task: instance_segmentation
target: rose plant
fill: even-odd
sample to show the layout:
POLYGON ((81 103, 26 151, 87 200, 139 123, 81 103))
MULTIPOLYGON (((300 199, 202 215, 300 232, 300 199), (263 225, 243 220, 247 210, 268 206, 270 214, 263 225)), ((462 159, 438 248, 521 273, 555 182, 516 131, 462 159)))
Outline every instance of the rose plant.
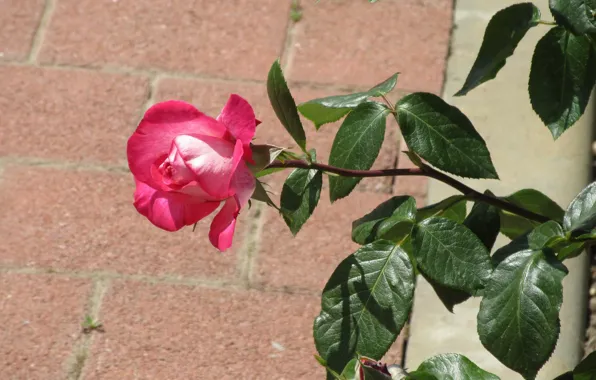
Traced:
MULTIPOLYGON (((462 193, 419 209, 411 195, 393 196, 352 223, 352 240, 362 246, 340 263, 323 290, 321 311, 313 326, 318 361, 326 368, 328 379, 499 379, 458 354, 443 354, 428 359, 411 373, 378 362, 391 346, 410 316, 417 276, 426 278, 448 310, 471 297, 482 297, 477 322, 480 341, 501 363, 531 380, 553 353, 560 331, 559 313, 563 298, 562 281, 568 272, 563 262, 583 253, 596 239, 596 182, 588 186, 564 209, 538 190, 523 189, 507 196, 474 190, 454 177, 499 179, 485 142, 466 115, 432 93, 411 93, 392 104, 385 96, 397 85, 398 73, 366 91, 311 100, 296 106, 278 61, 273 63, 267 79, 267 89, 273 110, 298 147, 299 152, 251 143, 258 122, 250 105, 238 95, 232 95, 216 120, 184 102, 171 101, 151 106, 128 142, 128 162, 136 183, 134 206, 157 227, 170 231, 194 224, 223 205, 213 220, 209 234, 211 243, 222 251, 230 247, 238 214, 253 198, 276 208, 293 234, 297 234, 318 205, 324 178, 328 178, 331 202, 349 195, 363 177, 389 176, 426 176, 443 182, 462 193), (395 117, 415 168, 370 170, 383 144, 387 116, 395 117), (344 118, 335 136, 328 164, 317 162, 316 151, 308 146, 299 112, 318 129, 344 118), (266 175, 289 168, 293 168, 282 188, 279 207, 272 202, 261 182, 266 175), (500 232, 512 241, 499 249, 492 248, 500 232)), ((487 26, 480 51, 458 96, 463 96, 486 81, 494 79, 529 29, 542 25, 550 28, 535 47, 529 78, 529 93, 532 107, 556 139, 576 123, 585 111, 596 77, 596 0, 550 0, 550 9, 555 21, 543 21, 539 9, 532 3, 515 4, 496 13, 487 26)), ((587 379, 596 377, 596 353, 591 354, 577 367, 557 379, 587 379)))

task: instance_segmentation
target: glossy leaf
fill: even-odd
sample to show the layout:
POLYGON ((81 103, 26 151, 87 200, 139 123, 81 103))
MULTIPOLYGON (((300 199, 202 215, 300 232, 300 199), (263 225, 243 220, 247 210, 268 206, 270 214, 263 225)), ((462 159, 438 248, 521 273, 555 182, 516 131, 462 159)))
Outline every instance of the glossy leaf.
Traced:
MULTIPOLYGON (((366 170, 370 169, 379 154, 385 135, 386 117, 389 112, 388 108, 380 103, 368 102, 360 105, 348 115, 342 124, 335 137, 332 147, 329 160, 330 165, 346 169, 366 170)), ((362 178, 344 177, 330 177, 330 197, 332 202, 349 195, 362 178)))
MULTIPOLYGON (((316 170, 296 169, 288 176, 283 186, 280 201, 280 206, 282 215, 292 234, 296 235, 304 224, 312 214, 318 203, 323 183, 322 178, 322 173, 316 170)), ((311 154, 313 160, 316 158, 313 151, 311 154)))
POLYGON ((582 35, 577 36, 560 27, 550 29, 537 44, 532 60, 529 87, 530 100, 535 111, 549 129, 555 140, 579 120, 587 106, 592 89, 596 80, 596 73, 593 69, 596 65, 594 50, 588 37, 582 35))
POLYGON ((500 223, 499 210, 495 207, 482 202, 476 202, 472 208, 470 213, 465 220, 463 224, 467 227, 480 239, 490 253, 500 231, 500 223))
MULTIPOLYGON (((564 211, 561 207, 544 194, 534 189, 523 189, 504 198, 506 200, 518 206, 538 214, 545 216, 558 222, 562 222, 564 211)), ((539 222, 532 221, 518 215, 502 210, 500 210, 501 232, 512 240, 518 237, 539 225, 539 222)))
POLYGON ((275 207, 273 208, 279 209, 271 199, 268 192, 261 181, 257 180, 256 183, 255 190, 252 195, 251 198, 252 199, 263 202, 270 206, 275 207))
POLYGON ((267 82, 267 90, 271 105, 281 123, 303 151, 306 149, 306 138, 304 130, 298 114, 297 107, 288 87, 279 63, 279 61, 275 61, 272 66, 269 72, 267 82))
POLYGON ((449 312, 453 313, 454 306, 462 303, 469 299, 472 295, 470 293, 460 290, 455 289, 442 285, 435 281, 421 271, 420 272, 431 286, 440 300, 449 312))
POLYGON ((354 358, 348 362, 341 373, 340 379, 344 380, 360 380, 359 369, 360 363, 359 363, 358 359, 354 358))
POLYGON ((459 176, 473 178, 488 178, 497 179, 498 176, 492 162, 489 152, 483 139, 474 128, 469 119, 458 109, 448 104, 436 95, 428 93, 413 93, 401 99, 396 105, 397 115, 396 117, 407 145, 409 149, 437 168, 459 176))
POLYGON ((505 365, 531 380, 553 352, 559 333, 559 313, 562 301, 562 281, 567 272, 566 268, 547 250, 525 250, 512 254, 499 263, 492 275, 485 289, 478 316, 478 333, 483 346, 505 365))
POLYGON ((499 377, 484 370, 479 367, 465 356, 458 354, 449 353, 434 356, 421 363, 415 373, 422 373, 434 376, 438 379, 451 380, 499 380, 499 377))
POLYGON ((412 197, 406 196, 395 196, 377 206, 373 211, 352 223, 352 240, 359 244, 365 244, 370 243, 380 238, 381 236, 399 223, 406 223, 411 225, 415 222, 416 208, 416 202, 412 197))
MULTIPOLYGON (((565 373, 556 377, 554 380, 574 380, 573 373, 570 371, 569 371, 565 373)), ((591 378, 590 380, 592 380, 591 378)))
POLYGON ((596 32, 596 20, 595 16, 596 8, 596 0, 550 0, 549 3, 550 10, 558 24, 564 26, 577 34, 590 33, 596 32))
POLYGON ((362 247, 343 261, 335 270, 323 291, 321 313, 314 321, 314 336, 317 350, 332 369, 340 372, 356 353, 377 359, 381 358, 395 340, 408 318, 412 305, 415 279, 413 269, 407 254, 400 246, 385 240, 380 240, 362 247))
POLYGON ((573 371, 573 380, 591 380, 596 379, 596 351, 591 353, 580 362, 573 371))
POLYGON ((415 226, 412 235, 412 244, 417 265, 423 273, 441 285, 460 290, 473 294, 478 290, 483 288, 491 273, 492 269, 489 252, 477 236, 466 227, 446 218, 434 218, 427 219, 415 226))
POLYGON ((301 114, 314 123, 317 130, 324 124, 337 121, 346 115, 360 104, 367 102, 370 97, 378 97, 386 94, 392 90, 396 85, 398 74, 396 73, 385 81, 377 85, 368 91, 345 95, 333 96, 315 99, 301 104, 297 107, 301 114))
POLYGON ((563 230, 559 223, 554 221, 550 221, 536 227, 532 230, 516 238, 508 244, 497 250, 492 257, 493 265, 496 266, 507 257, 517 252, 530 249, 535 250, 546 248, 550 248, 557 254, 557 258, 561 261, 567 258, 571 258, 576 256, 583 252, 584 247, 584 243, 569 243, 566 238, 563 230))
POLYGON ((422 221, 425 219, 432 217, 441 217, 449 219, 459 223, 463 223, 466 217, 466 201, 464 196, 460 195, 453 195, 437 203, 418 209, 417 214, 417 221, 422 221))
POLYGON ((579 193, 576 197, 570 204, 564 216, 563 225, 565 230, 571 233, 572 236, 578 236, 590 233, 594 231, 596 227, 596 182, 593 182, 579 193))
POLYGON ((539 9, 531 3, 520 3, 508 7, 497 12, 491 19, 486 29, 481 47, 477 57, 467 78, 461 90, 454 95, 459 96, 465 95, 471 90, 483 83, 496 77, 497 73, 503 68, 506 63, 507 58, 513 55, 515 49, 526 33, 531 28, 537 25, 541 17, 539 9))
POLYGON ((384 81, 378 84, 372 88, 367 92, 371 97, 379 97, 385 95, 393 90, 396 84, 399 73, 396 73, 384 81))
POLYGON ((413 371, 415 372, 411 372, 402 380, 440 380, 440 379, 433 375, 420 371, 413 371))

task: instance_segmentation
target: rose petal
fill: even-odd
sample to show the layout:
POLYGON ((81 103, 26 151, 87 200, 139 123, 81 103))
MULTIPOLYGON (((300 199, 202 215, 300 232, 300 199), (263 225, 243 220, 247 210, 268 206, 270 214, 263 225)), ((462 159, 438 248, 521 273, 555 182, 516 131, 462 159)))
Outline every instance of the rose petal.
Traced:
POLYGON ((238 139, 235 146, 228 141, 208 136, 179 136, 174 140, 179 153, 188 167, 196 174, 200 186, 210 195, 220 200, 226 199, 231 195, 230 188, 232 177, 238 165, 242 158, 243 152, 242 144, 238 139))
POLYGON ((244 159, 250 162, 253 162, 250 147, 250 143, 255 135, 256 127, 260 122, 255 117, 254 111, 250 104, 244 99, 238 95, 232 94, 229 98, 221 113, 217 118, 217 120, 223 123, 234 138, 241 141, 244 146, 244 159))
POLYGON ((232 179, 230 187, 234 193, 238 200, 239 206, 241 209, 247 204, 249 200, 252 196, 255 190, 256 186, 256 180, 254 176, 248 167, 245 162, 240 162, 232 179))
POLYGON ((245 163, 241 161, 231 181, 231 190, 235 192, 235 195, 227 200, 223 207, 213 220, 209 235, 211 243, 217 248, 223 251, 230 247, 232 243, 237 217, 241 209, 247 204, 255 189, 256 181, 252 174, 245 163))
POLYGON ((128 141, 127 148, 127 154, 129 167, 134 176, 141 181, 152 185, 157 188, 161 186, 151 177, 152 166, 159 166, 162 162, 155 162, 161 157, 168 154, 172 143, 175 137, 184 134, 198 134, 222 138, 226 133, 225 125, 202 113, 190 104, 180 101, 167 101, 153 106, 147 111, 133 134, 128 141))
POLYGON ((230 133, 237 139, 246 144, 250 143, 255 133, 257 123, 254 111, 250 104, 244 99, 238 95, 232 94, 229 98, 226 104, 217 118, 217 120, 224 124, 230 133))
POLYGON ((222 252, 231 247, 235 229, 236 219, 240 209, 237 199, 234 197, 230 197, 213 220, 210 228, 209 237, 211 244, 222 252))
POLYGON ((176 231, 187 225, 192 225, 210 214, 219 206, 220 202, 201 202, 191 196, 183 194, 157 190, 142 182, 135 180, 136 184, 136 189, 134 195, 134 205, 138 212, 148 218, 151 223, 158 227, 168 231, 176 231))

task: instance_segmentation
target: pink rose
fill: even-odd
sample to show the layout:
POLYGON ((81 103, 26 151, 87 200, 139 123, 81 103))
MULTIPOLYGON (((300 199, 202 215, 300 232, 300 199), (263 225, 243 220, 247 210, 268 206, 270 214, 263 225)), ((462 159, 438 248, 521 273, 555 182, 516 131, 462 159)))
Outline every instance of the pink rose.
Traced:
POLYGON ((213 220, 209 234, 210 241, 219 250, 224 251, 231 246, 237 217, 241 208, 247 204, 255 189, 255 179, 245 162, 252 162, 252 152, 250 146, 258 121, 250 104, 238 95, 231 95, 220 115, 214 119, 202 113, 190 104, 180 101, 169 101, 157 104, 149 109, 128 141, 127 152, 129 167, 135 179, 134 205, 140 214, 144 215, 156 226, 168 231, 176 231, 185 226, 192 225, 210 214, 224 201, 223 206, 213 220))

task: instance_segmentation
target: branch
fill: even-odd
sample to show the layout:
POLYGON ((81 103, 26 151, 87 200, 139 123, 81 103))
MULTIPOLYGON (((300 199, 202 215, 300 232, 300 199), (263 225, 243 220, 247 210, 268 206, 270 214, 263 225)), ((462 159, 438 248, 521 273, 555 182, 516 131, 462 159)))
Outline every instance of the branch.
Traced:
POLYGON ((467 199, 483 202, 501 209, 540 223, 550 222, 550 218, 540 215, 511 203, 503 199, 479 192, 453 178, 426 165, 420 168, 392 169, 366 170, 357 170, 345 169, 324 164, 318 163, 310 163, 300 160, 288 160, 283 162, 274 162, 267 166, 267 168, 296 168, 318 170, 346 177, 383 177, 414 176, 424 176, 438 180, 452 187, 465 195, 467 199))

